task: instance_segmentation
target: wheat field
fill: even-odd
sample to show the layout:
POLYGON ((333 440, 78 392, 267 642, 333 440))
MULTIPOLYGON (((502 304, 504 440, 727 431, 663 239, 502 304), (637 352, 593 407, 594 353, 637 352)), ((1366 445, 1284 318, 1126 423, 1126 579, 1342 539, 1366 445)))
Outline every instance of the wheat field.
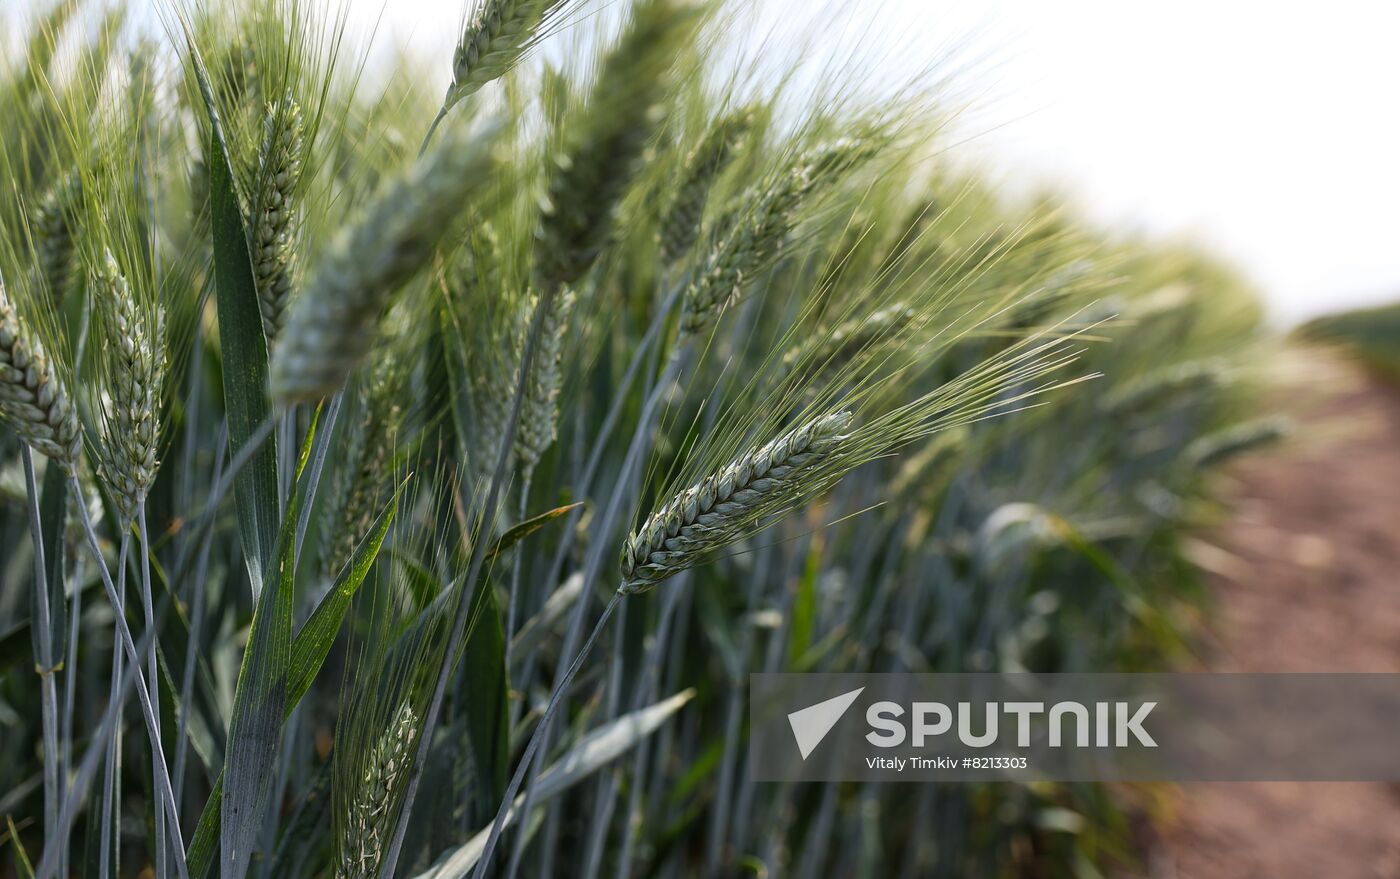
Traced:
POLYGON ((1201 600, 1181 539, 1213 514, 1212 471, 1287 429, 1254 416, 1253 390, 1270 345, 1250 288, 1206 254, 1097 229, 1052 197, 1015 201, 941 158, 955 99, 941 70, 873 93, 842 69, 814 84, 737 50, 742 2, 472 0, 453 58, 402 58, 384 80, 367 75, 334 7, 308 0, 163 3, 156 30, 133 27, 122 4, 56 0, 13 35, 0 71, 0 645, 0 876, 795 876, 1083 875, 1133 863, 1130 822, 1153 802, 1088 784, 760 786, 746 780, 745 675, 757 671, 1091 671, 1159 669, 1183 647, 1201 600), (447 94, 424 88, 423 64, 452 71, 447 94))

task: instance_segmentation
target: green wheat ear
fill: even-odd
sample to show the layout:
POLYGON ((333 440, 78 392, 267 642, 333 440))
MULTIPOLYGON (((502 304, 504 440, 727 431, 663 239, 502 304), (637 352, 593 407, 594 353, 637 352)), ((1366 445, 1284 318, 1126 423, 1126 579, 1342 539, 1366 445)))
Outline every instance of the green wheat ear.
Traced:
POLYGON ((661 265, 669 266, 679 261, 691 250, 699 236, 702 219, 714 183, 734 157, 736 149, 752 129, 757 117, 755 109, 745 108, 720 119, 686 158, 682 172, 682 179, 665 212, 657 235, 661 265))
POLYGON ((112 360, 108 366, 110 402, 105 405, 99 471, 114 498, 122 515, 129 521, 155 481, 160 429, 159 421, 164 365, 163 321, 158 310, 150 316, 139 305, 128 282, 110 252, 105 253, 93 285, 105 318, 106 342, 104 349, 112 360))
POLYGON ((274 344, 284 324, 287 308, 292 296, 295 254, 296 194, 304 147, 302 114, 295 101, 289 99, 267 107, 259 150, 254 192, 247 219, 256 285, 264 329, 270 347, 274 344))
POLYGON ((55 303, 61 305, 72 281, 75 255, 73 227, 73 213, 81 196, 81 178, 73 172, 48 189, 35 212, 35 248, 42 273, 55 303))
POLYGON ((81 436, 76 410, 61 379, 34 330, 17 311, 0 280, 0 420, 8 424, 23 441, 68 471, 75 469, 80 454, 81 436))
POLYGON ((753 188, 740 199, 741 210, 701 259, 685 292, 681 324, 682 332, 688 335, 700 334, 712 327, 722 314, 742 298, 758 272, 771 263, 794 226, 804 202, 821 186, 869 155, 869 146, 842 140, 809 152, 773 181, 765 182, 753 188))
MULTIPOLYGON (((557 433, 558 399, 562 383, 561 360, 565 339, 575 302, 574 292, 566 289, 557 296, 545 317, 535 361, 526 385, 521 418, 515 444, 517 459, 523 473, 529 474, 555 440, 557 433)), ((537 297, 529 297, 527 313, 533 312, 537 297)))
POLYGON ((811 420, 763 445, 748 451, 694 485, 673 496, 638 528, 623 546, 621 591, 630 594, 645 591, 674 575, 696 565, 707 553, 730 544, 762 518, 799 503, 825 486, 821 481, 806 478, 816 465, 847 438, 843 432, 852 422, 852 413, 843 411, 811 420))
POLYGON ((442 112, 446 112, 459 102, 508 72, 538 39, 548 23, 570 0, 476 0, 468 17, 468 24, 454 52, 452 69, 453 77, 444 100, 442 112))
POLYGON ((544 296, 577 282, 592 265, 612 238, 616 206, 635 176, 645 148, 658 129, 669 95, 670 75, 678 52, 691 40, 702 18, 699 9, 671 0, 648 0, 635 6, 630 26, 604 60, 584 114, 565 130, 563 148, 552 157, 549 182, 540 204, 540 221, 535 235, 534 264, 535 285, 544 296))
POLYGON ((388 726, 374 744, 366 762, 366 769, 350 808, 350 813, 342 831, 338 866, 335 874, 338 879, 373 879, 377 877, 389 834, 393 831, 394 806, 410 765, 418 732, 419 718, 412 705, 406 700, 395 713, 388 726))

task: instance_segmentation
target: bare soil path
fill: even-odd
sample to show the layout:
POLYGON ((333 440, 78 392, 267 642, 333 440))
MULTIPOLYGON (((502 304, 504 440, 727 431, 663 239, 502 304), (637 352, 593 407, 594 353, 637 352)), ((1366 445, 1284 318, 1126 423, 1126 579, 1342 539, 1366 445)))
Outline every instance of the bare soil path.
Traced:
MULTIPOLYGON (((1225 552, 1214 554, 1216 609, 1205 667, 1216 671, 1400 671, 1400 391, 1327 359, 1308 354, 1302 365, 1309 379, 1342 386, 1325 401, 1307 393, 1284 395, 1301 429, 1299 439, 1277 450, 1242 462, 1231 474, 1232 519, 1209 540, 1225 552)), ((1150 875, 1169 879, 1400 879, 1400 784, 1238 783, 1183 785, 1175 825, 1150 858, 1150 875)), ((1400 718, 1396 718, 1396 747, 1400 750, 1400 718)))

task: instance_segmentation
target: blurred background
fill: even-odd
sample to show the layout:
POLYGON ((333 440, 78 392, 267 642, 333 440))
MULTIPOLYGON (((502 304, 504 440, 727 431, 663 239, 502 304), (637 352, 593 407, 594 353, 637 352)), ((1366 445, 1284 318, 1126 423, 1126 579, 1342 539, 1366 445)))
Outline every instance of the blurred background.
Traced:
MULTIPOLYGON (((1378 303, 1400 295, 1400 162, 1400 115, 1393 111, 1400 67, 1392 36, 1400 30, 1400 9, 1390 4, 1347 2, 1326 5, 1187 2, 1163 6, 1095 0, 1044 3, 1033 0, 861 0, 865 29, 855 37, 882 48, 879 61, 897 77, 944 52, 968 68, 959 85, 970 104, 958 121, 956 156, 994 175, 1012 193, 1049 187, 1110 228, 1190 237, 1239 266, 1258 284, 1276 321, 1286 324, 1342 307, 1378 303)), ((450 49, 461 0, 398 0, 380 19, 385 30, 440 58, 450 49)), ((756 0, 754 16, 779 36, 847 17, 823 3, 806 0, 756 0)), ((379 0, 354 0, 353 13, 363 26, 376 21, 379 0)))
MULTIPOLYGON (((1400 116, 1394 109, 1400 62, 1392 40, 1400 28, 1400 7, 1360 0, 1315 5, 1189 0, 1166 7, 1108 0, 1066 0, 1052 4, 1021 0, 859 0, 859 15, 849 15, 849 4, 807 0, 753 0, 745 28, 769 35, 779 54, 833 21, 875 57, 870 76, 902 77, 930 62, 956 62, 966 106, 956 123, 955 156, 998 178, 1010 193, 1050 188, 1108 227, 1188 237, 1234 263, 1258 285, 1276 322, 1284 326, 1342 307, 1378 304, 1400 294, 1400 162, 1400 116)), ((424 58, 449 58, 467 0, 345 0, 352 30, 364 37, 374 32, 379 61, 404 44, 424 58)), ((37 0, 6 0, 0 14, 16 24, 31 12, 37 0)), ((439 63, 431 69, 444 88, 450 71, 439 63)), ((154 24, 156 3, 146 13, 154 24)))

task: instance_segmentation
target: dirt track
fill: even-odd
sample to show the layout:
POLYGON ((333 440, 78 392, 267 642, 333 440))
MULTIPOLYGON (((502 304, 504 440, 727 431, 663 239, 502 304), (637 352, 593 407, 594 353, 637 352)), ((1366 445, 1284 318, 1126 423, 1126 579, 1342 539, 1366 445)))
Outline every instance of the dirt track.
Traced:
MULTIPOLYGON (((1304 363, 1307 378, 1343 386, 1323 403, 1305 393, 1284 395, 1301 427, 1300 437, 1279 450, 1245 461, 1234 470, 1228 492, 1233 504, 1230 522, 1208 541, 1225 552, 1210 552, 1218 604, 1204 667, 1220 671, 1400 671, 1400 391, 1311 355, 1304 363)), ((1182 788, 1175 826, 1150 858, 1151 877, 1187 879, 1400 879, 1400 785, 1362 784, 1191 784, 1182 788)), ((1400 720, 1395 741, 1400 749, 1400 720)))

